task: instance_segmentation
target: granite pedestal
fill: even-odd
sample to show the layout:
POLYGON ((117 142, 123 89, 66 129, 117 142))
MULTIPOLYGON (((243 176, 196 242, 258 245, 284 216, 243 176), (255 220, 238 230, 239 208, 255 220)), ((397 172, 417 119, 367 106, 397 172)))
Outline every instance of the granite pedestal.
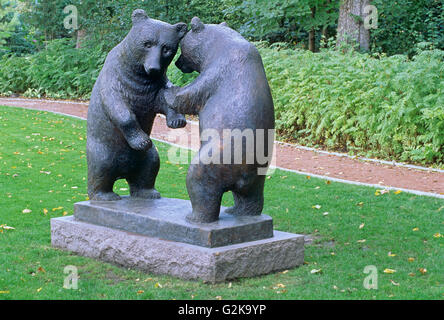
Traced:
POLYGON ((106 202, 88 201, 75 204, 74 216, 51 219, 51 246, 121 266, 139 269, 150 273, 170 275, 184 279, 199 279, 210 282, 217 282, 242 277, 250 277, 300 266, 304 260, 304 236, 274 230, 271 217, 264 215, 253 217, 236 217, 224 213, 225 208, 221 208, 221 219, 217 222, 205 224, 193 224, 186 221, 185 217, 191 210, 190 201, 164 198, 153 200, 123 198, 122 200, 106 202))

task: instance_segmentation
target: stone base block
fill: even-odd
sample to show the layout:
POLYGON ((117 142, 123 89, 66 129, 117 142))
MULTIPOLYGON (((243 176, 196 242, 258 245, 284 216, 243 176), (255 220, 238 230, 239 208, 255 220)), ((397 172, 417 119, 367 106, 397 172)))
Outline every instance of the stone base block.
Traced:
POLYGON ((203 247, 179 242, 164 240, 78 221, 72 216, 64 217, 51 219, 51 238, 52 246, 84 256, 94 258, 121 266, 139 269, 149 273, 169 275, 184 279, 199 279, 213 283, 241 277, 250 277, 292 268, 301 265, 304 260, 304 236, 274 230, 274 236, 271 238, 214 248, 203 247))
POLYGON ((192 212, 191 202, 187 200, 164 198, 147 200, 128 197, 124 197, 119 201, 89 201, 79 202, 74 205, 74 215, 75 219, 88 223, 162 239, 181 242, 207 247, 220 247, 233 244, 264 239, 273 237, 273 225, 272 218, 264 214, 257 216, 235 216, 224 213, 226 208, 222 207, 219 220, 213 223, 197 224, 188 222, 185 217, 192 212))

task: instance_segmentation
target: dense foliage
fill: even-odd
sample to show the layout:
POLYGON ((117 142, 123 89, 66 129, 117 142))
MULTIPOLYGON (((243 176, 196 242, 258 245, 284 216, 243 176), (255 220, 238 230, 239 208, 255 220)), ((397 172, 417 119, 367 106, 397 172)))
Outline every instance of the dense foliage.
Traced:
POLYGON ((276 106, 277 126, 280 136, 307 145, 324 146, 349 152, 357 152, 368 151, 366 155, 426 163, 444 163, 444 52, 440 50, 420 50, 413 60, 401 55, 375 58, 370 55, 351 52, 345 54, 332 50, 326 50, 317 54, 306 51, 285 49, 281 50, 262 48, 261 52, 272 89, 276 106))
POLYGON ((398 54, 405 54, 414 55, 416 44, 427 41, 431 43, 436 48, 444 50, 444 2, 441 0, 399 0, 395 1, 373 0, 372 3, 378 8, 379 16, 379 27, 371 32, 374 51, 384 52, 389 55, 398 54))
POLYGON ((243 35, 256 40, 266 40, 271 43, 276 42, 283 41, 305 47, 305 42, 308 34, 311 30, 320 31, 330 27, 334 27, 338 18, 339 0, 283 0, 278 2, 265 0, 247 0, 242 2, 238 5, 226 10, 226 12, 235 15, 237 21, 243 22, 238 29, 243 35))
POLYGON ((49 43, 46 50, 41 51, 33 55, 20 57, 14 56, 4 56, 0 58, 0 94, 7 95, 15 93, 19 93, 31 97, 40 97, 44 96, 52 98, 88 98, 91 90, 102 66, 106 55, 100 47, 94 48, 87 48, 80 50, 75 49, 71 39, 58 39, 49 43))
MULTIPOLYGON (((30 44, 38 48, 44 47, 44 41, 71 36, 75 38, 78 34, 73 30, 64 29, 63 22, 66 15, 62 9, 67 5, 74 5, 78 8, 79 29, 84 30, 90 42, 96 44, 100 42, 105 49, 113 47, 130 28, 130 14, 136 8, 143 8, 151 17, 174 23, 181 21, 189 22, 193 16, 199 16, 205 23, 218 23, 225 20, 229 25, 239 31, 245 36, 256 41, 265 40, 271 43, 278 42, 286 42, 306 49, 310 31, 312 32, 316 42, 315 49, 322 47, 322 37, 335 39, 340 0, 166 0, 158 0, 154 1, 142 0, 109 1, 101 0, 1 0, 10 7, 20 3, 21 26, 17 32, 27 30, 30 44), (37 41, 36 46, 31 41, 37 41)), ((444 49, 444 0, 399 0, 395 1, 373 0, 372 4, 378 9, 378 28, 371 30, 373 52, 385 52, 389 55, 398 54, 406 54, 413 55, 416 44, 422 42, 429 42, 439 49, 444 49)), ((0 25, 1 23, 1 4, 0 6, 0 25)))
MULTIPOLYGON (((413 59, 401 55, 389 57, 352 52, 344 53, 329 49, 316 54, 303 50, 288 49, 276 45, 272 48, 259 44, 276 106, 277 127, 280 138, 307 145, 318 146, 355 153, 423 163, 444 163, 444 52, 439 50, 428 50, 426 43, 413 59)), ((0 59, 0 94, 7 95, 15 93, 31 97, 72 98, 88 98, 105 58, 102 47, 75 49, 71 40, 61 39, 49 43, 47 50, 25 57, 4 57, 0 59)), ((177 85, 185 85, 195 76, 183 74, 172 64, 169 70, 169 77, 177 85)))

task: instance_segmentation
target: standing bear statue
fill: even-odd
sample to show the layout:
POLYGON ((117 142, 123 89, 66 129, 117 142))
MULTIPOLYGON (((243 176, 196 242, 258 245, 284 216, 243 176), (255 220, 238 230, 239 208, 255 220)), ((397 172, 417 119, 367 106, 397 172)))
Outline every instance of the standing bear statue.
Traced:
POLYGON ((186 183, 192 206, 192 213, 187 216, 188 221, 198 223, 209 223, 219 220, 222 195, 228 191, 232 191, 235 205, 224 212, 240 216, 256 216, 263 212, 265 175, 271 159, 273 149, 275 117, 272 97, 261 58, 257 49, 237 32, 231 29, 224 23, 218 25, 204 24, 196 16, 191 23, 191 29, 181 41, 181 55, 175 65, 185 73, 196 71, 200 74, 193 82, 184 87, 172 87, 162 92, 169 107, 181 113, 199 115, 201 147, 189 168, 186 183))
POLYGON ((159 159, 157 151, 149 137, 157 112, 166 115, 167 125, 171 128, 179 128, 187 125, 184 116, 166 106, 163 99, 159 99, 161 91, 172 86, 166 76, 167 69, 177 51, 179 43, 187 31, 187 24, 181 23, 173 25, 149 18, 143 10, 137 9, 132 14, 132 28, 123 41, 110 51, 93 89, 89 106, 87 124, 88 193, 90 200, 113 201, 121 197, 112 191, 115 180, 123 178, 129 182, 130 196, 148 199, 159 198, 160 194, 155 188, 155 180, 159 170, 159 159))

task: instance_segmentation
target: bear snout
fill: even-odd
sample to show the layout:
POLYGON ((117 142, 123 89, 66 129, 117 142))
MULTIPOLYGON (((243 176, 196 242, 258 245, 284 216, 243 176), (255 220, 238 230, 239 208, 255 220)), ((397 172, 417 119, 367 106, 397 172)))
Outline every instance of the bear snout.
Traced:
POLYGON ((160 77, 161 73, 161 69, 160 66, 144 66, 145 70, 145 71, 150 78, 155 78, 160 77))

